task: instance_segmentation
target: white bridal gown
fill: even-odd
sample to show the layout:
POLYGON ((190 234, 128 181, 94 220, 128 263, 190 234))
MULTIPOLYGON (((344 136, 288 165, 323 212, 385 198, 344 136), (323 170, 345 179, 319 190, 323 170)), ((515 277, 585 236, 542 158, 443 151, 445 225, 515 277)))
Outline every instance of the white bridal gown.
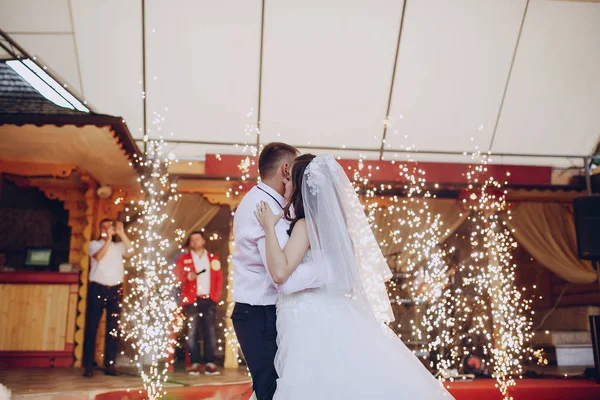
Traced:
POLYGON ((294 287, 284 284, 279 287, 280 295, 277 307, 278 350, 275 361, 275 366, 279 376, 274 400, 345 400, 352 399, 387 400, 414 399, 421 400, 453 398, 393 332, 390 328, 377 320, 367 311, 360 308, 356 302, 346 296, 329 292, 320 286, 322 272, 326 269, 313 260, 309 251, 295 272, 294 287))

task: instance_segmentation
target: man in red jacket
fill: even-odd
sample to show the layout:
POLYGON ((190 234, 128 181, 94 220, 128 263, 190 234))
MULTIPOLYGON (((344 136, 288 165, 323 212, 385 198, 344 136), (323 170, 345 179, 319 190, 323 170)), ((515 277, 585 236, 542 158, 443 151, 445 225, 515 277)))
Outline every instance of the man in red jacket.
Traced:
POLYGON ((187 349, 190 353, 192 365, 189 375, 199 375, 203 368, 206 375, 218 375, 219 373, 214 363, 216 346, 216 306, 220 299, 223 287, 223 278, 219 258, 207 252, 205 248, 206 242, 204 232, 196 231, 190 234, 186 243, 187 251, 178 257, 176 264, 175 272, 181 283, 181 303, 187 320, 184 326, 187 339, 187 349), (201 359, 199 341, 200 330, 202 331, 204 346, 204 359, 201 359))

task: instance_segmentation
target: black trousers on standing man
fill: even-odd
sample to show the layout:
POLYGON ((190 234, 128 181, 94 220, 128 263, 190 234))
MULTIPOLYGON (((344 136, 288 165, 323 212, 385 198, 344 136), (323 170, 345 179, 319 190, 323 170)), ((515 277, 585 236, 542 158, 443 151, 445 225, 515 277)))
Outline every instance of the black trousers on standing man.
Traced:
POLYGON ((95 356, 96 339, 97 331, 103 310, 106 309, 107 314, 106 323, 105 345, 104 360, 105 367, 113 366, 116 359, 120 316, 122 299, 123 298, 122 285, 107 286, 94 282, 90 282, 88 289, 86 319, 84 339, 83 358, 83 367, 93 367, 95 356))
POLYGON ((256 306, 240 303, 236 303, 231 317, 236 334, 253 381, 253 387, 258 400, 272 400, 276 387, 277 375, 274 364, 275 355, 277 351, 276 309, 275 305, 261 306, 256 306))
POLYGON ((197 297, 195 304, 184 305, 183 310, 187 320, 184 326, 185 331, 188 338, 186 342, 188 352, 189 351, 192 364, 203 364, 214 363, 217 344, 216 331, 216 303, 209 298, 205 298, 197 297), (200 351, 199 340, 201 333, 203 335, 204 351, 202 358, 200 351))

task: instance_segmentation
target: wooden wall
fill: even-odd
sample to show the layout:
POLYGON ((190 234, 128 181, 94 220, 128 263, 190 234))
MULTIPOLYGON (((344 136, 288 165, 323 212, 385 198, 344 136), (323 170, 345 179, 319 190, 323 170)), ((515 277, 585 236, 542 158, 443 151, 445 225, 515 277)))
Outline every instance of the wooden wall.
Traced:
POLYGON ((0 325, 0 367, 71 367, 73 360, 75 321, 77 309, 79 278, 77 273, 64 274, 53 272, 45 273, 11 272, 0 274, 0 314, 2 321, 0 325))
MULTIPOLYGON (((26 362, 21 366, 81 366, 84 336, 89 266, 88 242, 97 236, 97 224, 103 218, 115 218, 130 200, 140 193, 134 188, 114 188, 111 197, 104 199, 99 199, 96 194, 97 182, 88 174, 75 168, 63 168, 66 172, 54 178, 28 177, 29 171, 37 171, 34 163, 23 163, 19 167, 20 174, 10 177, 11 182, 22 188, 35 188, 42 192, 48 199, 60 201, 68 215, 68 226, 71 230, 70 245, 68 249, 68 261, 76 270, 80 270, 75 285, 68 284, 67 294, 56 295, 58 288, 45 286, 41 283, 39 288, 3 288, 0 297, 3 307, 11 307, 12 300, 4 295, 17 296, 18 290, 24 290, 23 297, 14 300, 19 304, 29 297, 37 299, 27 306, 32 308, 35 303, 40 310, 29 310, 28 314, 7 316, 3 308, 0 312, 0 331, 8 336, 2 339, 7 347, 0 347, 0 365, 15 365, 15 353, 26 362), (27 320, 29 325, 35 320, 35 335, 39 343, 43 331, 50 341, 40 345, 43 349, 31 348, 29 336, 19 339, 16 333, 27 320), (46 320, 40 321, 41 315, 48 311, 49 306, 55 315, 54 322, 47 325, 46 320), (54 363, 56 350, 65 352, 66 358, 61 358, 59 365, 54 363), (60 336, 65 334, 64 342, 67 346, 59 350, 52 347, 59 347, 60 336), (62 330, 58 328, 64 320, 70 324, 62 330), (69 307, 64 307, 61 302, 66 302, 69 307), (63 317, 56 316, 63 311, 63 317)), ((101 362, 104 342, 104 329, 103 324, 98 331, 97 361, 101 362)), ((33 277, 40 273, 28 272, 33 277)), ((0 164, 0 175, 2 170, 4 164, 0 164)))
POLYGON ((17 351, 34 350, 63 350, 65 345, 69 295, 69 285, 49 285, 9 284, 0 286, 0 297, 10 301, 5 301, 0 304, 0 314, 5 315, 3 319, 6 323, 0 328, 0 350, 13 350, 17 351))

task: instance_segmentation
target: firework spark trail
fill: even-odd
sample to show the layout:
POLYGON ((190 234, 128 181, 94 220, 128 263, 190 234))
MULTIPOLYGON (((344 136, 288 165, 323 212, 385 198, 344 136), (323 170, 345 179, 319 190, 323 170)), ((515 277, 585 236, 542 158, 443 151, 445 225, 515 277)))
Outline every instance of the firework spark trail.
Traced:
MULTIPOLYGON (((380 238, 380 246, 384 249, 393 246, 401 245, 402 263, 402 272, 407 274, 407 288, 411 298, 416 302, 417 321, 411 320, 412 337, 419 346, 416 351, 433 350, 442 344, 435 341, 432 332, 437 329, 441 321, 450 321, 447 307, 437 306, 449 282, 446 258, 454 249, 441 246, 440 242, 449 234, 449 230, 444 228, 440 215, 432 212, 427 201, 433 197, 426 187, 425 171, 415 166, 411 170, 407 165, 398 164, 399 177, 404 179, 405 197, 392 196, 389 200, 389 206, 379 206, 377 198, 377 188, 367 189, 366 196, 368 218, 374 232, 382 232, 385 227, 378 225, 378 217, 382 216, 392 220, 387 227, 391 230, 386 237, 380 238), (427 306, 426 312, 422 312, 422 304, 427 306)), ((361 159, 353 177, 353 182, 358 191, 361 186, 366 188, 371 174, 367 168, 366 177, 363 172, 366 169, 361 159)), ((388 293, 397 303, 401 297, 390 292, 398 287, 392 281, 388 293)))
POLYGON ((175 185, 171 183, 166 172, 170 161, 161 157, 161 152, 164 142, 150 142, 149 156, 144 160, 139 160, 145 171, 140 178, 142 199, 131 204, 125 211, 135 214, 137 218, 128 230, 134 239, 134 254, 130 262, 134 270, 128 273, 128 294, 124 301, 124 308, 121 332, 125 341, 129 342, 136 354, 132 361, 140 371, 149 400, 159 399, 166 394, 162 384, 167 381, 168 361, 177 344, 176 333, 181 329, 182 321, 174 296, 175 290, 179 285, 173 273, 174 267, 165 257, 171 249, 170 241, 159 234, 160 226, 170 219, 165 212, 167 204, 179 198, 175 185), (149 364, 148 368, 144 368, 145 363, 149 364))
POLYGON ((490 176, 482 184, 480 176, 488 173, 487 159, 483 158, 483 163, 467 174, 470 184, 469 189, 473 191, 470 198, 471 221, 475 228, 471 233, 470 240, 472 250, 470 264, 466 267, 475 271, 468 281, 479 295, 478 300, 479 304, 487 308, 489 321, 481 321, 479 325, 482 331, 488 339, 488 346, 493 368, 493 376, 497 381, 503 396, 509 400, 508 389, 516 384, 515 378, 522 375, 522 362, 526 354, 530 349, 526 347, 532 338, 531 299, 525 299, 522 293, 526 288, 519 289, 515 285, 516 265, 513 261, 512 252, 517 245, 505 220, 500 217, 504 212, 510 220, 510 214, 506 209, 506 193, 505 186, 490 176))
MULTIPOLYGON (((447 257, 455 249, 439 244, 449 233, 441 223, 440 216, 429 211, 428 199, 433 197, 427 189, 423 170, 415 168, 411 171, 401 164, 399 174, 405 179, 404 197, 391 196, 389 206, 382 207, 378 204, 376 188, 366 189, 367 215, 374 231, 390 230, 388 236, 379 240, 382 248, 400 244, 403 256, 402 271, 408 274, 406 288, 417 305, 424 305, 424 310, 417 310, 417 321, 411 321, 412 336, 418 341, 425 340, 425 349, 434 355, 430 364, 443 374, 448 370, 461 368, 465 358, 472 354, 483 356, 484 364, 491 364, 501 392, 506 399, 508 388, 515 385, 515 377, 522 374, 522 361, 529 350, 526 346, 531 338, 531 300, 524 299, 521 290, 515 287, 515 265, 512 261, 512 250, 517 246, 502 216, 511 214, 506 208, 506 192, 501 184, 492 178, 486 179, 482 184, 480 176, 487 173, 487 158, 483 156, 483 162, 467 174, 470 183, 469 222, 474 226, 468 242, 472 249, 469 259, 457 266, 463 280, 454 288, 449 283, 447 257), (377 217, 382 215, 393 221, 386 227, 377 225, 377 217)), ((354 172, 354 184, 357 189, 368 187, 370 176, 362 161, 354 172)))

